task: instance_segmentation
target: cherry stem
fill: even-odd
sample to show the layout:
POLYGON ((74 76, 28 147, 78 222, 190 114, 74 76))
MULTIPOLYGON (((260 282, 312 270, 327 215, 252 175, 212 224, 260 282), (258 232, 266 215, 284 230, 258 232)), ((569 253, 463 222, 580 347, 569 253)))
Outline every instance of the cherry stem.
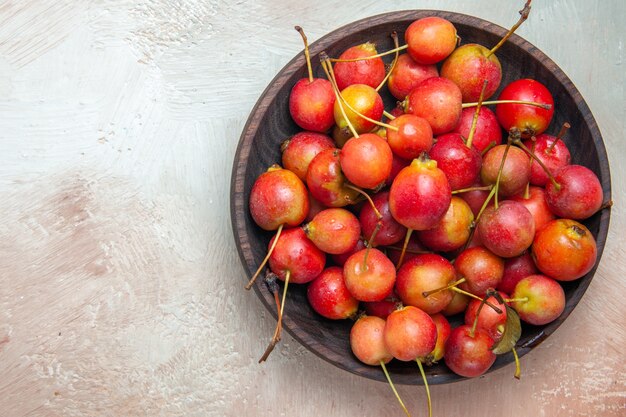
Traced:
POLYGON ((425 298, 429 297, 431 295, 438 293, 442 291, 451 289, 462 283, 466 281, 466 278, 462 278, 460 279, 455 281, 447 285, 433 290, 422 292, 422 296, 425 298))
POLYGON ((556 138, 552 143, 548 149, 546 151, 547 153, 551 153, 557 142, 563 138, 567 131, 572 126, 567 122, 565 122, 561 128, 561 129, 556 138))
POLYGON ((493 141, 489 143, 481 153, 481 156, 483 156, 492 148, 496 146, 496 145, 495 141, 493 141))
POLYGON ((409 228, 407 231, 404 241, 400 256, 398 262, 395 269, 399 269, 402 264, 403 263, 407 248, 409 240, 413 231, 414 230, 409 228))
POLYGON ((398 38, 397 33, 394 29, 391 34, 392 39, 393 39, 396 51, 394 60, 393 60, 388 72, 387 73, 384 78, 378 86, 377 85, 376 91, 378 91, 384 86, 391 74, 397 62, 398 58, 399 51, 397 50, 398 46, 398 38))
POLYGON ((259 360, 259 364, 265 361, 273 350, 277 343, 281 340, 282 326, 282 320, 287 290, 291 273, 288 269, 285 275, 285 282, 282 296, 282 300, 280 304, 280 309, 278 309, 278 316, 277 323, 274 334, 267 348, 263 355, 259 360))
POLYGON ((375 205, 369 194, 357 187, 346 183, 345 186, 346 187, 356 191, 361 194, 366 198, 373 210, 377 218, 377 224, 371 236, 368 241, 366 252, 364 256, 363 263, 363 269, 367 269, 367 265, 366 263, 369 252, 372 246, 372 243, 378 232, 382 226, 382 215, 375 205))
MULTIPOLYGON (((469 292, 459 289, 461 288, 455 287, 450 288, 454 291, 465 295, 478 300, 482 302, 483 298, 477 296, 469 292)), ((502 310, 490 302, 486 301, 485 300, 485 304, 492 308, 496 313, 501 314, 502 314, 502 310)))
POLYGON ((489 298, 489 293, 487 293, 481 300, 481 302, 476 312, 475 318, 473 322, 472 327, 470 331, 470 337, 474 338, 478 320, 480 312, 487 301, 488 296, 489 298))
POLYGON ((473 116, 471 127, 466 144, 467 147, 471 149, 471 147, 473 140, 476 128, 480 110, 482 106, 485 92, 488 82, 486 79, 484 81, 474 115, 473 116))
POLYGON ((524 303, 529 301, 528 297, 522 297, 518 298, 506 298, 503 300, 507 303, 516 302, 524 303))
POLYGON ((423 380, 427 396, 428 412, 428 417, 432 417, 432 408, 431 397, 428 383, 427 379, 421 360, 418 358, 416 358, 416 362, 420 370, 423 380))
MULTIPOLYGON (((405 252, 407 253, 416 254, 424 254, 431 253, 433 252, 427 251, 422 251, 406 248, 405 252)), ((393 246, 386 246, 387 249, 395 250, 397 251, 401 251, 402 249, 401 247, 393 246)))
POLYGON ((458 194, 473 191, 490 191, 493 187, 492 183, 491 185, 481 186, 477 186, 471 187, 455 190, 452 191, 451 194, 458 194))
POLYGON ((345 183, 345 187, 349 188, 361 194, 366 198, 373 210, 378 220, 380 221, 383 217, 379 210, 376 207, 373 201, 369 195, 368 193, 367 193, 363 190, 351 184, 345 183))
POLYGON ((332 88, 334 93, 342 115, 346 121, 348 127, 352 133, 353 137, 358 138, 359 136, 358 132, 355 129, 351 122, 348 118, 342 103, 342 97, 339 91, 334 75, 332 68, 332 64, 328 63, 329 58, 325 51, 322 51, 320 55, 321 63, 323 69, 331 83, 332 88))
POLYGON ((613 200, 608 200, 607 202, 603 203, 599 209, 597 210, 600 211, 609 208, 611 208, 613 205, 613 200))
POLYGON ((300 34, 303 40, 304 44, 304 52, 307 65, 309 82, 313 83, 314 79, 313 76, 309 50, 308 45, 308 41, 306 36, 304 33, 303 29, 299 26, 295 26, 295 30, 297 30, 300 34))
POLYGON ((284 224, 282 224, 278 227, 276 235, 272 244, 266 256, 257 270, 253 276, 245 287, 246 290, 250 290, 250 289, 256 280, 261 271, 268 261, 271 255, 274 250, 279 238, 283 228, 284 224))
POLYGON ((513 347, 512 350, 515 361, 515 370, 514 377, 519 380, 521 377, 521 366, 518 354, 517 353, 515 347, 513 347))
POLYGON ((498 208, 498 194, 500 181, 507 155, 511 145, 512 141, 512 136, 515 135, 519 139, 519 130, 516 128, 512 128, 510 135, 507 141, 507 145, 506 145, 499 168, 495 186, 494 188, 495 192, 494 197, 494 206, 497 211, 498 208))
POLYGON ((487 59, 498 50, 508 39, 523 22, 527 19, 531 9, 530 4, 532 0, 528 0, 525 5, 523 9, 519 11, 520 17, 517 23, 513 26, 511 28, 505 36, 490 50, 486 56, 487 59))
POLYGON ((411 416, 395 387, 387 370, 385 363, 381 360, 380 365, 383 371, 392 390, 397 399, 405 413, 408 417, 412 417, 411 416))
POLYGON ((490 201, 493 197, 497 191, 497 190, 494 186, 489 194, 486 200, 485 200, 474 221, 474 224, 477 224, 482 214, 488 205, 490 201))
POLYGON ((383 115, 389 119, 392 120, 394 120, 396 117, 390 113, 385 110, 383 110, 383 115))
POLYGON ((556 189, 557 191, 560 190, 561 186, 560 184, 556 182, 555 178, 547 167, 540 159, 536 157, 535 152, 534 152, 523 144, 523 143, 518 137, 513 142, 529 154, 531 158, 535 160, 542 168, 545 172, 556 189))
POLYGON ((347 59, 329 58, 330 62, 354 62, 378 58, 398 52, 408 48, 408 45, 403 45, 387 51, 373 55, 365 57, 361 57, 357 58, 347 59))
MULTIPOLYGON (((344 105, 355 114, 360 117, 374 124, 392 130, 396 131, 400 130, 396 127, 371 118, 361 113, 349 104, 347 101, 339 91, 331 64, 326 59, 327 67, 324 67, 328 69, 327 75, 332 78, 331 82, 335 91, 336 97, 340 100, 339 104, 342 109, 344 105)), ((346 115, 345 111, 342 110, 342 115, 346 118, 346 121, 349 126, 352 126, 346 115)), ((354 133, 356 132, 353 127, 351 129, 354 133)), ((353 136, 358 138, 358 133, 353 136)))
MULTIPOLYGON (((548 104, 545 104, 537 102, 521 100, 494 100, 492 101, 485 101, 481 104, 483 105, 506 104, 523 104, 530 105, 542 108, 548 110, 552 109, 552 105, 548 104)), ((473 102, 471 103, 463 103, 461 108, 466 108, 471 107, 478 106, 478 102, 473 102)))

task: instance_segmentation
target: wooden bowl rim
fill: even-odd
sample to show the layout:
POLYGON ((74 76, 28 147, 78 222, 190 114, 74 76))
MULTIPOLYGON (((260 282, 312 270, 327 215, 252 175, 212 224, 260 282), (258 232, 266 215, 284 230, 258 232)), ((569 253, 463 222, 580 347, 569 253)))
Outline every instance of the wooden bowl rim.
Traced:
MULTIPOLYGON (((287 78, 306 64, 302 50, 282 68, 263 91, 252 110, 242 131, 234 159, 231 178, 231 224, 239 256, 247 275, 251 276, 257 268, 250 247, 250 238, 245 230, 245 222, 241 214, 248 210, 248 205, 244 198, 245 192, 243 186, 252 144, 256 131, 251 131, 249 126, 258 126, 265 113, 259 110, 267 107, 274 99, 283 86, 275 81, 283 77, 287 78)), ((449 20, 454 24, 460 23, 502 37, 508 30, 489 21, 474 16, 448 11, 421 9, 390 12, 367 17, 342 26, 328 33, 309 45, 311 56, 315 56, 341 39, 350 28, 359 27, 368 22, 376 22, 372 28, 394 22, 413 20, 429 16, 438 16, 449 20)), ((598 126, 585 100, 569 78, 549 57, 536 47, 515 33, 507 40, 531 55, 551 72, 574 100, 590 131, 600 162, 600 168, 605 201, 611 200, 611 186, 609 165, 605 146, 598 126)), ((597 238, 597 256, 596 263, 567 301, 564 313, 556 320, 543 327, 540 332, 517 349, 520 358, 537 346, 551 334, 565 321, 588 287, 599 264, 604 249, 610 221, 610 210, 602 210, 597 238)), ((340 355, 335 355, 333 351, 330 356, 319 351, 317 346, 289 315, 284 315, 283 320, 283 327, 290 335, 315 355, 336 366, 357 375, 379 381, 386 381, 381 372, 369 373, 358 372, 346 366, 340 355)), ((277 319, 273 298, 259 279, 254 286, 254 290, 272 316, 277 319)), ((450 372, 450 374, 428 375, 429 384, 440 384, 461 381, 467 379, 450 372)), ((421 378, 406 378, 406 375, 394 376, 394 383, 408 385, 423 385, 421 378)), ((514 356, 510 353, 503 355, 504 360, 497 362, 488 372, 493 371, 512 362, 514 356)))

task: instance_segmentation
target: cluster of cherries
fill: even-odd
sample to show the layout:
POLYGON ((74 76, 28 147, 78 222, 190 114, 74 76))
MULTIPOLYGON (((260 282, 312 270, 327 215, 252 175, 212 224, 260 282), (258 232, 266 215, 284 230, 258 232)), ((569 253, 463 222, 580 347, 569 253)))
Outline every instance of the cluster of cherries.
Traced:
POLYGON ((385 366, 390 360, 415 361, 421 367, 443 359, 452 372, 470 378, 486 373, 498 354, 512 351, 521 333, 520 320, 538 326, 557 319, 565 307, 565 294, 559 282, 578 279, 591 270, 596 260, 596 243, 590 231, 581 222, 603 208, 603 191, 597 176, 584 166, 570 164, 570 153, 561 138, 567 130, 567 123, 557 137, 544 133, 551 123, 554 101, 546 86, 532 79, 519 79, 505 86, 496 102, 485 101, 498 90, 503 72, 494 52, 529 14, 529 1, 511 32, 492 50, 477 44, 459 45, 454 24, 437 16, 415 20, 405 32, 405 45, 400 47, 394 33, 395 49, 379 54, 372 42, 350 47, 336 60, 321 53, 321 65, 328 78, 313 78, 305 33, 297 27, 304 40, 309 77, 299 80, 291 91, 289 107, 292 118, 303 130, 282 143, 282 166, 274 165, 256 179, 250 194, 249 207, 253 220, 264 230, 277 232, 269 243, 269 251, 247 289, 269 262, 267 280, 279 311, 277 328, 263 361, 280 338, 283 306, 288 283, 308 284, 307 295, 313 310, 329 319, 355 319, 349 338, 354 355, 365 364, 385 366), (402 103, 389 113, 385 111, 379 90, 385 88, 402 103), (463 313, 465 324, 452 329, 446 317, 463 313), (396 54, 388 70, 380 57, 396 54), (275 279, 284 281, 282 302, 275 279), (495 104, 495 112, 489 109, 486 104, 495 104))

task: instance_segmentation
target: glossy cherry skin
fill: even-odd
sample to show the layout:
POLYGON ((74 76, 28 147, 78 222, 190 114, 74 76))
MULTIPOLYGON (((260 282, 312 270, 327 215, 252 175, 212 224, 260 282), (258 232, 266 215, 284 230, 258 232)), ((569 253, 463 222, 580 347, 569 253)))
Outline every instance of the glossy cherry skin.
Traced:
POLYGON ((428 78, 439 76, 436 65, 427 65, 419 64, 412 59, 408 53, 399 55, 398 59, 387 81, 387 85, 391 94, 398 100, 404 100, 411 90, 422 81, 428 78))
MULTIPOLYGON (((474 134, 472 141, 472 145, 481 153, 489 146, 493 144, 493 146, 498 145, 502 143, 502 130, 493 111, 486 106, 482 106, 479 113, 474 134)), ((468 140, 473 119, 476 109, 473 107, 463 108, 459 123, 453 132, 462 134, 461 135, 468 140)))
POLYGON ((537 106, 525 104, 513 104, 509 103, 501 104, 497 104, 495 112, 500 125, 508 132, 514 127, 518 129, 521 133, 522 137, 527 138, 541 134, 547 129, 552 119, 554 112, 554 101, 552 96, 548 89, 538 81, 530 79, 521 79, 512 82, 505 87, 500 94, 498 100, 518 100, 527 101, 550 105, 551 109, 545 109, 537 106))
MULTIPOLYGON (((354 84, 347 87, 341 91, 341 96, 346 100, 349 105, 360 113, 374 120, 381 120, 384 108, 382 98, 374 88, 364 84, 354 84)), ((348 119, 359 134, 369 132, 376 128, 375 124, 365 119, 357 114, 345 105, 343 107, 348 119)), ((348 123, 344 117, 340 105, 340 101, 336 101, 334 105, 334 116, 336 124, 340 128, 348 127, 348 123)))
POLYGON ((483 247, 477 246, 466 249, 457 257, 454 265, 459 277, 464 277, 467 281, 459 285, 460 288, 481 297, 484 296, 489 288, 496 288, 501 280, 504 272, 504 260, 483 247))
MULTIPOLYGON (((527 154, 521 149, 514 146, 510 146, 507 152, 500 179, 499 190, 498 188, 499 195, 506 197, 514 195, 523 191, 528 183, 530 176, 530 160, 527 154)), ((480 175, 481 179, 484 184, 495 184, 497 180, 498 174, 506 149, 507 145, 499 145, 490 149, 483 157, 483 162, 480 175)))
POLYGON ((470 207, 464 200, 457 196, 453 196, 448 209, 446 213, 440 221, 431 229, 416 232, 418 237, 423 244, 432 250, 440 252, 449 252, 460 248, 466 243, 470 236, 471 227, 474 221, 474 216, 470 207))
POLYGON ((386 323, 384 319, 374 316, 364 316, 355 322, 350 333, 350 345, 353 353, 360 361, 368 365, 378 365, 382 362, 386 364, 391 361, 393 357, 386 347, 383 336, 384 328, 386 323))
MULTIPOLYGON (((383 218, 380 221, 381 226, 371 242, 373 246, 383 246, 392 245, 401 241, 408 230, 394 219, 389 208, 389 191, 382 191, 372 196, 372 202, 383 218)), ((370 240, 378 224, 378 219, 374 210, 370 204, 364 204, 359 215, 359 220, 362 232, 366 239, 370 240)))
POLYGON ((428 359, 429 361, 436 362, 440 360, 444 357, 445 351, 445 345, 451 333, 452 329, 448 320, 442 314, 438 313, 438 314, 431 315, 431 317, 436 326, 437 330, 437 338, 436 345, 432 352, 429 354, 428 359))
POLYGON ((431 295, 427 297, 423 297, 423 292, 437 289, 448 285, 456 279, 456 271, 449 261, 437 254, 421 254, 404 263, 398 271, 396 281, 396 290, 404 305, 411 305, 419 308, 429 314, 434 314, 439 312, 445 308, 450 302, 453 296, 453 290, 444 290, 431 295))
POLYGON ((312 196, 325 206, 330 207, 342 207, 355 202, 358 196, 358 192, 345 186, 346 184, 346 179, 341 169, 340 160, 340 149, 333 148, 322 151, 314 157, 310 163, 307 172, 306 183, 312 196))
POLYGON ((323 271, 320 275, 311 282, 307 288, 307 298, 312 308, 319 314, 326 318, 334 320, 345 319, 353 316, 357 313, 359 302, 350 293, 345 285, 343 277, 343 270, 339 267, 329 267, 323 271))
POLYGON ((447 366, 454 372, 459 375, 466 377, 476 377, 485 373, 492 365, 495 361, 496 355, 491 351, 494 341, 484 329, 476 329, 473 338, 471 334, 471 326, 466 325, 462 325, 453 329, 445 345, 445 354, 444 359, 447 366))
POLYGON ((350 182, 358 187, 370 189, 375 188, 384 182, 391 172, 393 156, 391 149, 386 141, 376 134, 366 133, 348 140, 341 149, 340 160, 341 167, 343 172, 350 182))
POLYGON ((580 278, 589 272, 595 264, 597 253, 597 247, 594 237, 586 227, 577 221, 568 219, 557 219, 550 222, 537 232, 532 247, 532 255, 536 265, 539 270, 550 277, 560 281, 570 281, 580 278))
POLYGON ((462 104, 461 93, 458 87, 451 81, 445 78, 437 77, 432 77, 423 81, 414 88, 408 95, 405 101, 406 105, 406 112, 426 119, 429 123, 432 129, 434 135, 438 135, 449 132, 456 128, 460 120, 462 109, 462 104))
POLYGON ((403 114, 388 123, 399 130, 387 129, 387 141, 394 154, 402 158, 411 160, 418 157, 423 152, 428 152, 431 148, 433 144, 433 133, 429 123, 426 119, 410 114, 403 114))
POLYGON ((534 325, 544 325, 555 320, 561 315, 564 310, 566 301, 564 291, 558 282, 544 275, 537 274, 526 277, 518 282, 511 296, 515 299, 529 298, 527 301, 516 301, 511 303, 512 307, 516 310, 521 320, 534 325))
POLYGON ((537 231, 550 221, 555 218, 548 205, 545 198, 545 192, 543 188, 530 185, 528 195, 523 191, 511 197, 510 200, 518 202, 522 204, 526 207, 533 217, 535 226, 535 231, 537 231))
POLYGON ((451 191, 446 176, 437 166, 436 161, 419 158, 413 161, 410 166, 401 170, 394 180, 391 186, 389 200, 391 213, 398 222, 408 228, 416 230, 424 230, 434 227, 445 214, 449 206, 451 198, 451 191))
POLYGON ((432 159, 437 161, 437 166, 445 173, 452 190, 464 189, 470 187, 478 180, 481 169, 482 162, 482 158, 478 150, 472 144, 472 147, 467 147, 461 135, 457 133, 449 133, 437 137, 437 140, 428 154, 432 159))
POLYGON ((429 65, 434 64, 443 60, 455 50, 457 43, 457 38, 456 29, 452 23, 445 19, 434 16, 418 19, 410 24, 405 33, 405 42, 408 47, 407 52, 417 63, 429 65))
MULTIPOLYGON (((486 304, 483 305, 478 316, 477 327, 485 330, 494 341, 498 341, 502 336, 502 332, 507 319, 507 314, 505 304, 498 301, 495 296, 491 296, 486 300, 501 309, 501 313, 499 313, 486 304)), ((465 312, 464 320, 466 325, 472 326, 476 318, 481 301, 474 299, 470 300, 467 308, 465 312)), ((501 293, 502 299, 507 298, 506 294, 501 293)))
POLYGON ((417 359, 424 358, 432 352, 436 345, 437 335, 437 328, 433 320, 427 313, 416 307, 411 306, 407 306, 393 312, 387 317, 387 321, 383 333, 385 344, 390 353, 397 359, 403 361, 412 361, 417 359))
POLYGON ((555 179, 559 186, 559 188, 551 182, 546 185, 546 190, 545 199, 550 209, 557 217, 561 217, 578 220, 586 219, 596 213, 602 205, 603 199, 603 191, 601 183, 595 173, 586 167, 579 165, 568 165, 561 168, 556 172, 555 179))
POLYGON ((462 45, 454 50, 452 53, 444 62, 441 69, 441 76, 450 79, 458 85, 462 93, 463 102, 478 102, 483 86, 484 81, 487 80, 487 86, 483 97, 484 101, 491 97, 496 91, 500 85, 502 77, 502 69, 499 61, 495 54, 490 54, 490 50, 483 46, 478 44, 471 43, 462 45))
POLYGON ((361 301, 382 301, 391 294, 395 283, 396 277, 395 265, 380 251, 374 248, 370 249, 364 249, 351 255, 346 262, 343 267, 345 283, 351 294, 357 299, 361 301))
POLYGON ((304 184, 293 172, 274 165, 256 179, 250 192, 249 205, 250 213, 255 223, 265 230, 276 230, 280 225, 297 226, 306 218, 309 210, 309 202, 308 193, 304 184))
POLYGON ((497 288, 498 290, 510 295, 514 290, 517 283, 522 279, 530 275, 536 274, 539 272, 532 258, 530 251, 527 251, 516 257, 506 259, 505 261, 503 277, 497 288))
MULTIPOLYGON (((544 133, 536 137, 534 142, 531 140, 524 141, 524 145, 533 152, 536 158, 540 160, 553 176, 559 168, 570 164, 571 156, 569 150, 563 141, 559 140, 555 137, 544 133)), ((534 159, 531 160, 531 171, 530 180, 531 184, 539 186, 544 186, 549 182, 549 178, 543 167, 534 159)))
POLYGON ((327 254, 338 254, 345 253, 355 248, 361 234, 360 224, 356 216, 349 211, 342 208, 328 208, 317 214, 310 222, 302 227, 309 239, 311 239, 316 246, 327 254))
POLYGON ((326 132, 335 124, 334 111, 333 111, 336 98, 331 84, 328 80, 321 78, 316 78, 312 82, 307 78, 303 78, 296 82, 290 93, 289 104, 289 110, 292 117, 296 124, 305 130, 319 132, 326 132))
POLYGON ((518 202, 511 200, 505 200, 500 203, 497 209, 493 206, 485 209, 478 223, 476 231, 481 241, 488 249, 498 256, 507 258, 517 256, 523 252, 533 243, 533 239, 535 235, 535 223, 532 215, 524 205, 518 202))
POLYGON ((304 131, 297 133, 281 144, 282 158, 282 163, 284 168, 289 170, 296 174, 301 180, 305 181, 308 168, 311 160, 320 152, 326 149, 330 149, 335 147, 333 140, 327 135, 315 132, 304 131))
MULTIPOLYGON (((311 242, 306 236, 301 227, 294 228, 283 230, 269 259, 269 264, 270 268, 281 280, 285 280, 288 270, 290 275, 290 282, 298 284, 308 283, 317 277, 323 271, 326 261, 326 255, 311 242)), ((274 236, 267 247, 271 247, 276 237, 274 236)))
MULTIPOLYGON (((375 88, 382 82, 386 74, 385 65, 381 57, 347 62, 336 62, 333 67, 334 73, 339 90, 343 90, 350 85, 357 84, 364 84, 369 86, 375 88)), ((378 53, 375 44, 367 42, 362 44, 351 47, 344 51, 339 57, 339 59, 346 60, 369 57, 378 53)))

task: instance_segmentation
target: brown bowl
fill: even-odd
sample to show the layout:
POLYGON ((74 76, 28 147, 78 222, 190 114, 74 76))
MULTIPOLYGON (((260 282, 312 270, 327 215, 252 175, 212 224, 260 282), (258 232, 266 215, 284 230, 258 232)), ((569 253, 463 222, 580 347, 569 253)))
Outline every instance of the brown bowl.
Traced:
MULTIPOLYGON (((271 165, 281 161, 280 146, 282 141, 300 130, 291 119, 288 110, 288 100, 291 88, 298 79, 306 77, 305 55, 301 52, 279 72, 259 98, 243 130, 234 161, 231 182, 231 222, 240 257, 248 276, 252 275, 266 254, 269 240, 273 234, 262 230, 252 220, 248 208, 250 190, 255 179, 271 165)), ((497 53, 504 72, 501 87, 518 78, 533 78, 547 86, 555 100, 555 114, 548 133, 556 134, 562 124, 568 120, 572 127, 565 140, 572 154, 572 163, 585 165, 597 174, 602 184, 606 201, 611 198, 610 175, 605 147, 598 127, 586 103, 571 81, 554 62, 534 46, 517 35, 513 35, 497 53)), ((455 25, 463 43, 477 43, 487 46, 495 45, 506 32, 504 28, 475 17, 449 12, 429 10, 415 10, 389 13, 367 18, 337 29, 311 45, 310 49, 316 77, 324 77, 319 61, 319 53, 324 50, 332 57, 337 57, 348 47, 368 41, 376 42, 379 52, 394 48, 389 34, 396 29, 401 40, 408 25, 418 18, 435 15, 449 20, 455 25)), ((284 326, 291 335, 316 355, 337 366, 358 375, 383 381, 385 377, 379 368, 364 365, 352 355, 349 343, 350 320, 333 321, 322 318, 313 311, 306 300, 306 286, 294 285, 290 287, 285 309, 284 326)), ((567 301, 564 313, 555 321, 545 326, 525 326, 517 350, 521 357, 537 346, 558 328, 574 308, 591 282, 604 247, 610 218, 610 210, 603 210, 584 222, 596 238, 598 250, 597 264, 586 276, 573 282, 563 283, 567 301)), ((392 361, 388 366, 395 383, 417 385, 422 383, 415 364, 392 361)), ((463 379, 450 371, 442 362, 426 370, 430 384, 448 383, 463 379)), ((253 289, 269 312, 276 317, 274 300, 260 278, 253 289)), ((497 369, 513 361, 511 353, 498 356, 491 370, 497 369)), ((393 108, 395 101, 384 88, 381 92, 387 109, 393 108)), ((259 354, 266 343, 259 340, 259 354)), ((241 291, 245 282, 241 281, 241 291)))

